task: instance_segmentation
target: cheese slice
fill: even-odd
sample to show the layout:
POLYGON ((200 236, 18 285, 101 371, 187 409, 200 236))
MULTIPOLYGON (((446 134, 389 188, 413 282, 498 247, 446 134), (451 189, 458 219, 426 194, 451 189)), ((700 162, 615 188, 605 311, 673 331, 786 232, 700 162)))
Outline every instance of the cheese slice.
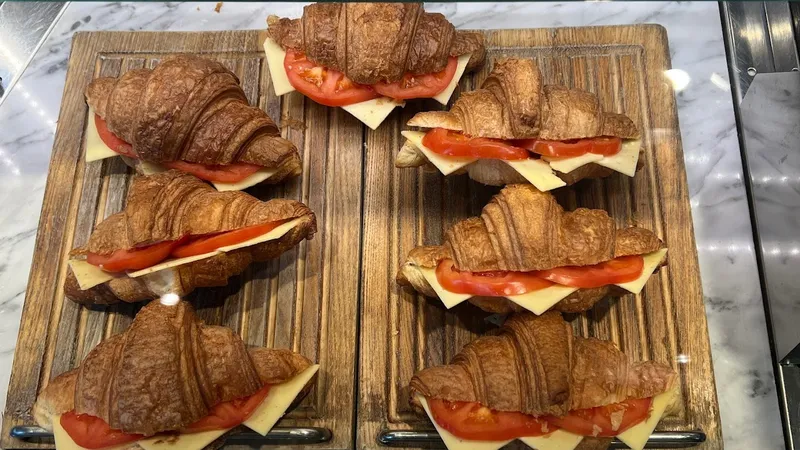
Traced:
POLYGON ((341 107, 370 128, 374 130, 379 126, 394 109, 396 106, 404 107, 405 103, 396 101, 386 97, 382 97, 341 107))
POLYGON ((212 182, 212 183, 218 191, 231 191, 242 190, 251 187, 268 179, 277 173, 277 169, 262 168, 246 178, 238 182, 234 183, 212 182))
POLYGON ((263 45, 266 56, 268 66, 273 87, 277 96, 281 96, 296 90, 289 81, 288 76, 284 67, 285 52, 279 44, 270 38, 267 38, 263 45))
POLYGON ((201 450, 231 429, 223 429, 221 430, 212 430, 194 433, 155 436, 135 442, 145 450, 201 450))
POLYGON ((269 394, 253 413, 243 424, 254 431, 262 435, 266 435, 284 414, 297 396, 317 372, 320 365, 313 365, 286 382, 276 385, 270 387, 269 394))
POLYGON ((115 276, 109 273, 104 271, 98 267, 91 264, 84 260, 72 259, 68 261, 68 263, 79 284, 80 290, 86 290, 115 278, 115 276))
POLYGON ((426 133, 417 131, 402 131, 401 134, 418 149, 423 153, 423 154, 442 174, 446 176, 472 163, 477 160, 476 158, 444 156, 432 151, 422 144, 422 139, 426 133))
POLYGON ((481 441, 460 439, 438 425, 434 419, 425 397, 417 394, 417 399, 422 405, 424 409, 447 448, 449 450, 498 450, 512 440, 500 441, 481 441))
POLYGON ((646 420, 617 435, 617 438, 634 450, 642 450, 645 446, 650 436, 666 411, 678 397, 679 392, 677 386, 667 392, 654 396, 651 406, 650 414, 646 420))
POLYGON ((623 140, 621 151, 614 155, 605 157, 597 161, 597 164, 611 169, 631 177, 635 175, 636 169, 638 162, 641 144, 641 140, 623 140))
POLYGON ((546 162, 539 159, 530 158, 529 159, 514 161, 503 161, 513 168, 538 189, 543 192, 552 190, 566 185, 566 183, 554 174, 550 166, 546 162))
POLYGON ((139 161, 138 167, 144 175, 150 175, 163 172, 169 169, 159 164, 151 162, 143 161, 139 161))
POLYGON ((600 161, 605 157, 602 155, 591 153, 587 153, 580 156, 565 158, 551 158, 545 157, 541 158, 548 162, 551 168, 562 173, 568 173, 578 168, 590 163, 600 161))
POLYGON ((469 294, 459 294, 448 291, 439 283, 435 273, 435 269, 433 268, 418 267, 418 268, 428 283, 436 293, 439 298, 443 303, 449 309, 466 300, 473 296, 469 294))
POLYGON ((638 279, 629 282, 617 284, 616 285, 635 294, 639 294, 655 270, 660 264, 667 252, 667 248, 664 248, 651 253, 643 255, 644 263, 642 273, 638 279))
POLYGON ((509 300, 538 315, 542 314, 548 310, 557 303, 571 294, 579 289, 578 288, 554 284, 549 287, 519 295, 507 296, 509 300))
POLYGON ((464 73, 467 65, 472 54, 467 54, 459 57, 456 70, 450 84, 441 92, 432 98, 446 106, 464 73))
POLYGON ((95 122, 95 113, 93 109, 89 108, 88 116, 86 122, 85 137, 86 135, 86 145, 85 158, 86 162, 91 162, 120 155, 111 149, 102 141, 97 129, 95 122))
POLYGON ((574 450, 582 440, 583 436, 575 434, 560 429, 543 436, 533 437, 522 437, 518 439, 530 447, 539 450, 574 450))
MULTIPOLYGON (((75 443, 73 440, 60 424, 60 415, 56 416, 53 416, 52 420, 53 426, 53 433, 55 441, 56 450, 89 450, 75 443)), ((130 447, 131 443, 107 447, 105 447, 101 450, 121 450, 130 447)))
POLYGON ((148 268, 128 273, 128 277, 135 278, 152 273, 161 271, 173 267, 208 258, 223 252, 227 252, 280 238, 288 232, 302 220, 298 218, 279 226, 267 233, 247 241, 237 244, 220 248, 212 252, 188 257, 169 260, 148 268))

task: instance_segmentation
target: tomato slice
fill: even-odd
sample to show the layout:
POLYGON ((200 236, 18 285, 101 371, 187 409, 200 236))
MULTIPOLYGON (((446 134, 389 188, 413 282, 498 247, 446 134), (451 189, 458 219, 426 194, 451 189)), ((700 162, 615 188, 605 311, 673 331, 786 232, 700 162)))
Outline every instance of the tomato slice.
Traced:
POLYGON ((104 255, 92 253, 87 253, 87 262, 109 272, 118 272, 143 269, 154 265, 167 258, 172 250, 183 242, 183 240, 166 241, 139 248, 118 250, 109 255, 104 255))
POLYGON ((446 67, 441 71, 436 73, 417 75, 406 73, 400 80, 391 83, 383 82, 379 82, 373 85, 374 90, 378 93, 384 96, 400 100, 420 98, 430 98, 435 96, 444 90, 449 85, 453 78, 457 69, 458 63, 458 58, 450 56, 446 67))
POLYGON ((553 416, 542 417, 547 422, 566 431, 584 436, 607 437, 615 436, 635 425, 647 419, 652 401, 652 397, 642 399, 631 399, 619 403, 598 407, 572 411, 566 416, 561 418, 553 416))
POLYGON ((435 272, 438 281, 444 288, 453 293, 468 294, 479 296, 499 297, 513 295, 518 295, 546 288, 552 285, 553 283, 537 276, 531 272, 469 272, 456 270, 452 260, 447 259, 439 262, 435 272))
POLYGON ((113 151, 122 155, 134 158, 138 158, 138 155, 134 151, 131 144, 128 143, 118 137, 107 128, 107 124, 105 120, 97 114, 95 114, 95 124, 98 134, 103 142, 113 151))
POLYGON ((644 263, 643 257, 639 255, 631 255, 617 258, 591 266, 570 266, 534 272, 535 275, 558 284, 580 288, 591 288, 620 283, 630 282, 641 276, 644 263))
POLYGON ((514 160, 529 159, 532 155, 526 150, 499 139, 481 138, 471 138, 459 132, 438 128, 434 128, 425 134, 421 143, 430 150, 443 155, 459 157, 469 157, 489 159, 514 160))
POLYGON ((75 443, 82 447, 89 449, 97 449, 129 443, 142 439, 145 436, 138 434, 130 434, 117 430, 111 429, 107 423, 100 418, 86 414, 78 414, 73 410, 61 415, 60 420, 60 424, 75 443))
POLYGON ((334 70, 319 66, 307 59, 304 53, 289 49, 284 59, 284 65, 290 84, 303 94, 316 102, 326 106, 344 106, 370 100, 381 96, 369 86, 354 83, 342 73, 334 70))
POLYGON ((521 437, 545 435, 558 429, 546 421, 520 412, 512 412, 496 411, 474 402, 453 402, 429 397, 427 401, 434 420, 441 427, 459 438, 471 440, 507 440, 521 437))
POLYGON ((193 175, 201 179, 212 182, 235 183, 241 181, 261 169, 262 166, 246 163, 233 163, 225 165, 209 165, 177 160, 179 161, 160 162, 166 167, 179 170, 193 175))
POLYGON ((551 157, 561 158, 582 156, 587 153, 593 153, 608 156, 618 153, 621 149, 621 139, 617 137, 596 137, 598 138, 572 140, 568 141, 552 141, 533 139, 529 139, 512 141, 514 144, 540 155, 551 157))
POLYGON ((236 426, 247 420, 254 411, 264 400, 268 396, 270 389, 270 385, 266 385, 257 392, 251 396, 218 404, 212 408, 207 416, 191 424, 181 431, 188 433, 193 433, 212 430, 228 429, 236 426))
POLYGON ((206 237, 200 237, 186 244, 175 248, 171 251, 171 255, 178 258, 193 256, 211 252, 219 248, 244 242, 267 233, 287 221, 282 220, 259 225, 251 226, 206 237))

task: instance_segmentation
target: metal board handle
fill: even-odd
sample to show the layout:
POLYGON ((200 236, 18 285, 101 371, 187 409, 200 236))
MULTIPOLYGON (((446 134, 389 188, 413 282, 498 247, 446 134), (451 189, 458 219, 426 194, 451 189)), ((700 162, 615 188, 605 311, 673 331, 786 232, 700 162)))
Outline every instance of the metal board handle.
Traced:
MULTIPOLYGON (((437 432, 433 431, 385 431, 380 433, 377 439, 379 444, 391 447, 406 447, 438 445, 441 449, 445 447, 437 432)), ((706 441, 706 435, 701 431, 688 431, 684 432, 654 432, 650 437, 647 444, 647 448, 687 448, 694 447, 706 441)), ((614 449, 625 449, 629 447, 615 438, 612 442, 609 448, 614 449)))
MULTIPOLYGON (((274 427, 265 437, 253 432, 244 432, 232 434, 226 439, 226 443, 237 444, 276 445, 299 444, 315 444, 329 441, 332 437, 332 433, 329 428, 309 427, 274 427)), ((38 426, 16 426, 11 429, 10 435, 15 438, 24 440, 48 438, 53 438, 53 433, 38 426)))

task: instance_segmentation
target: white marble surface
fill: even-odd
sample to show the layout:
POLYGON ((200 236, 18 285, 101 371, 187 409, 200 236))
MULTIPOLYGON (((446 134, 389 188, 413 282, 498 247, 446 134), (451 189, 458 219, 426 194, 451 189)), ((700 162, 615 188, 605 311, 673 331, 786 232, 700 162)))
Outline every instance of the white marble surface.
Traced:
MULTIPOLYGON (((515 28, 619 24, 658 22, 668 30, 672 63, 687 84, 676 93, 701 267, 726 449, 775 449, 784 448, 767 339, 734 119, 718 7, 716 2, 678 3, 643 3, 429 4, 427 9, 444 13, 458 27, 481 28, 515 28)), ((267 14, 297 17, 301 12, 301 4, 262 4, 224 3, 220 13, 214 13, 214 3, 72 3, 0 109, 0 205, 7 213, 0 215, 0 401, 4 401, 31 259, 53 138, 64 83, 71 36, 75 31, 102 30, 207 30, 263 28, 267 14)))

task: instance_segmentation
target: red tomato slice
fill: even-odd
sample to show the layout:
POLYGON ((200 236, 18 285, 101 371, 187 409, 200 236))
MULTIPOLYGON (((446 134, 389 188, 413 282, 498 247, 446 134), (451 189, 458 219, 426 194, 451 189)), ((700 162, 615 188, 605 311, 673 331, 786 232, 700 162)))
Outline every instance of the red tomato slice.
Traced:
POLYGON ((87 262, 109 272, 118 272, 143 269, 155 265, 168 257, 172 249, 181 244, 183 240, 177 241, 167 241, 158 243, 144 247, 126 250, 122 249, 114 252, 110 255, 103 255, 92 253, 87 253, 87 262))
POLYGON ((452 260, 447 259, 440 262, 435 271, 437 279, 442 286, 450 292, 480 296, 499 297, 511 295, 518 295, 546 288, 554 283, 541 278, 530 272, 474 272, 459 271, 454 268, 452 260))
POLYGON ((584 436, 591 436, 610 437, 618 435, 633 426, 647 419, 652 401, 651 398, 627 400, 623 402, 599 407, 572 411, 566 416, 561 418, 552 416, 543 417, 547 422, 566 431, 584 436))
POLYGON ((171 251, 171 255, 177 258, 193 256, 211 252, 221 247, 238 244, 249 240, 267 233, 287 221, 281 220, 259 225, 256 225, 235 230, 221 233, 207 237, 200 237, 186 244, 175 248, 171 251))
POLYGON ((107 128, 107 124, 105 120, 97 114, 95 114, 95 125, 98 133, 101 139, 110 149, 119 154, 133 158, 138 158, 138 155, 134 151, 131 144, 128 143, 118 137, 107 128))
POLYGON ((251 396, 226 402, 221 403, 213 407, 207 416, 191 424, 181 431, 191 433, 213 430, 226 429, 234 427, 248 419, 258 406, 262 403, 269 393, 270 385, 266 385, 257 392, 251 396))
POLYGON ((304 53, 288 49, 285 54, 284 65, 290 84, 303 94, 318 103, 328 106, 344 106, 370 100, 381 96, 369 86, 361 85, 353 82, 342 73, 337 71, 319 66, 307 59, 304 53))
POLYGON ((378 93, 384 96, 399 100, 419 98, 430 98, 435 96, 441 92, 449 85, 453 78, 457 69, 458 61, 457 57, 450 57, 446 66, 442 71, 430 74, 415 75, 410 73, 405 74, 401 80, 392 83, 380 82, 373 85, 374 90, 378 93))
POLYGON ((518 412, 511 412, 495 411, 474 402, 453 402, 429 397, 427 401, 434 419, 439 426, 460 438, 471 440, 505 440, 530 436, 541 436, 556 430, 558 428, 536 417, 518 412))
POLYGON ((617 137, 597 137, 597 138, 573 140, 567 141, 551 141, 532 139, 519 140, 513 141, 514 144, 538 154, 545 156, 561 158, 581 156, 587 153, 593 153, 608 156, 618 153, 621 149, 621 139, 617 137))
POLYGON ((613 284, 629 282, 638 278, 642 273, 644 261, 641 255, 633 255, 618 258, 591 266, 570 266, 535 272, 537 276, 561 285, 583 288, 593 288, 613 284))
POLYGON ((246 163, 235 163, 224 165, 211 165, 201 164, 184 161, 180 161, 161 162, 166 167, 179 170, 193 175, 201 179, 212 182, 235 183, 241 181, 261 169, 262 166, 246 163))
POLYGON ((532 155, 525 149, 512 145, 505 141, 497 139, 481 138, 471 138, 461 133, 440 128, 434 128, 425 134, 422 140, 422 144, 429 149, 437 153, 448 156, 469 157, 489 159, 514 160, 529 159, 532 155))
POLYGON ((130 434, 117 430, 111 429, 107 423, 100 418, 86 414, 78 414, 73 410, 61 415, 60 420, 60 424, 75 443, 82 447, 89 449, 99 449, 107 447, 129 443, 142 439, 145 436, 138 434, 130 434))

